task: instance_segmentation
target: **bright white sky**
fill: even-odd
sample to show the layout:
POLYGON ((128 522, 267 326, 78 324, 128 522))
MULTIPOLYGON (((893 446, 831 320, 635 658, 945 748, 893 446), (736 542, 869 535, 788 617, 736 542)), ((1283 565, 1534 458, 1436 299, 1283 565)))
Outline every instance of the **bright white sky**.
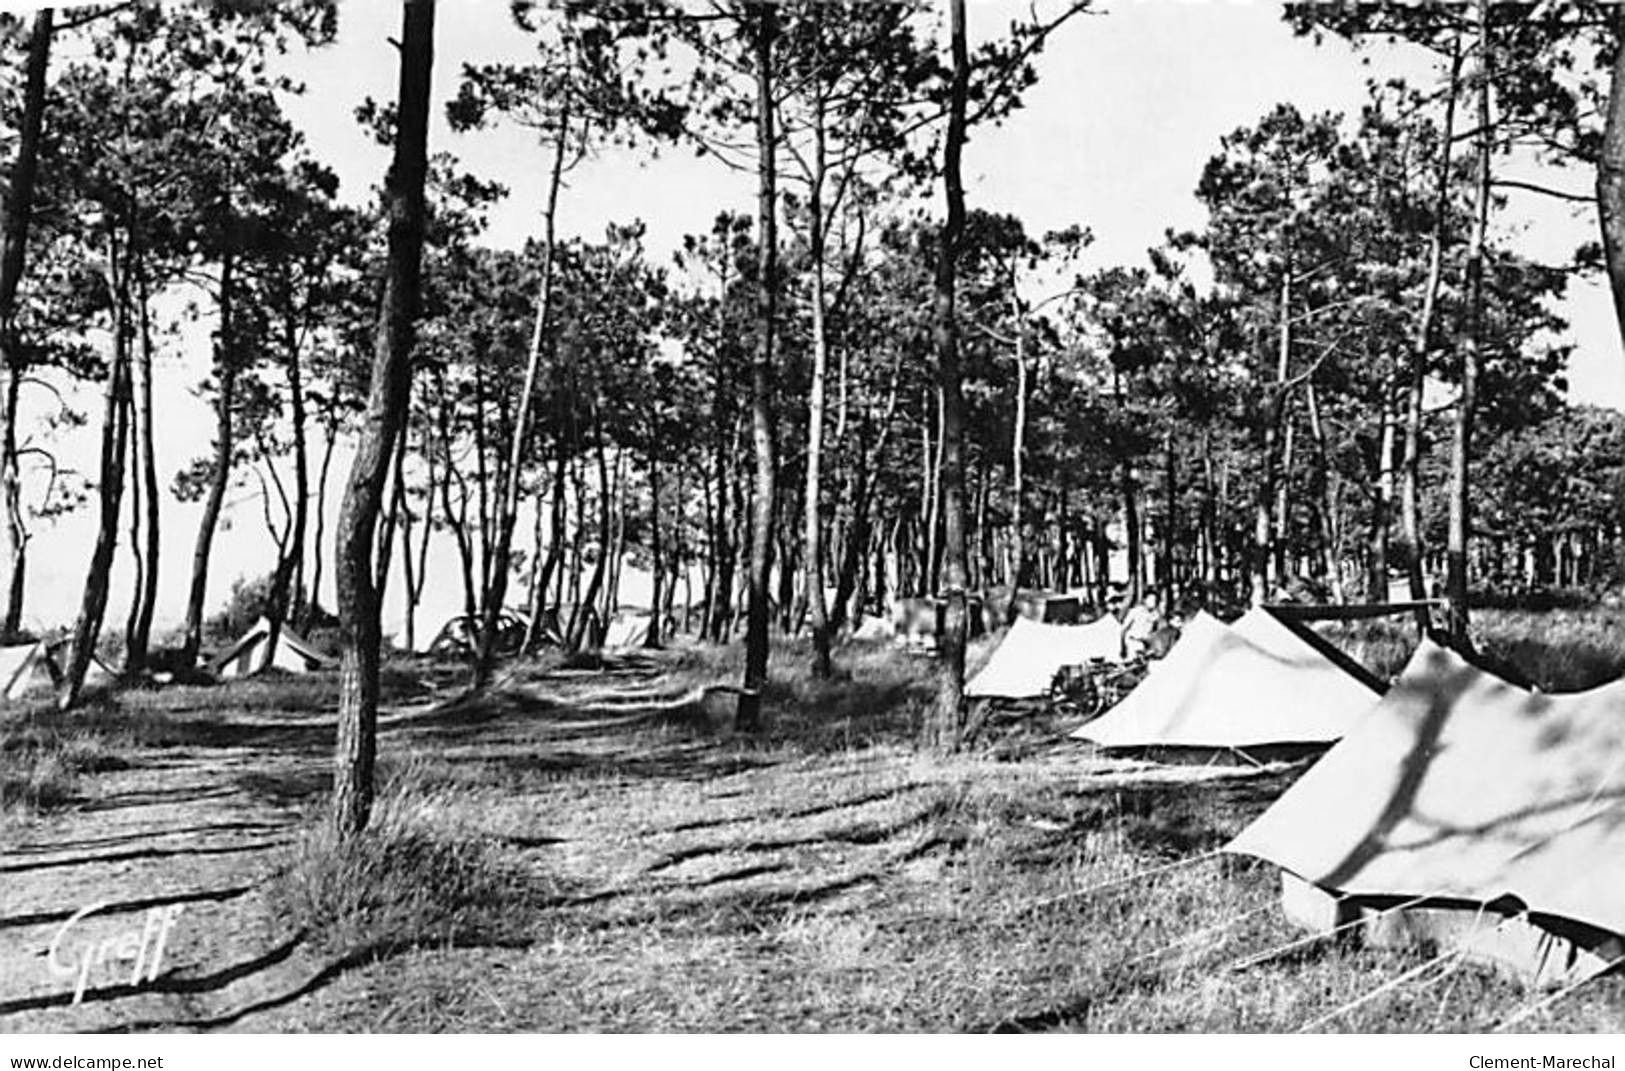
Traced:
MULTIPOLYGON (((1078 222, 1094 230, 1090 264, 1139 263, 1168 227, 1197 226, 1203 217, 1192 193, 1202 167, 1223 136, 1286 99, 1305 111, 1357 111, 1367 77, 1401 74, 1425 81, 1429 70, 1418 54, 1376 48, 1365 62, 1345 45, 1295 39, 1271 3, 1139 0, 1108 5, 1100 14, 1077 18, 1057 33, 1039 61, 1040 84, 1005 128, 975 131, 966 153, 968 198, 973 206, 1016 214, 1036 233, 1078 222)), ((345 196, 360 201, 383 174, 387 156, 354 124, 353 109, 368 95, 387 101, 395 94, 399 6, 375 0, 345 0, 337 44, 287 60, 288 70, 308 84, 308 94, 289 107, 315 154, 339 171, 345 196)), ((607 222, 642 218, 652 253, 663 261, 685 233, 704 231, 720 209, 753 210, 754 181, 681 149, 667 149, 659 159, 610 154, 577 170, 560 205, 561 232, 598 237, 607 222)), ((437 113, 430 149, 455 153, 470 172, 508 184, 513 194, 494 214, 489 241, 514 246, 537 233, 545 157, 524 132, 510 128, 458 136, 437 113)), ((437 104, 450 98, 464 62, 526 59, 531 45, 510 24, 505 0, 443 0, 439 8, 435 81, 437 104)), ((1576 285, 1564 308, 1578 349, 1570 371, 1573 399, 1625 408, 1625 366, 1606 288, 1592 282, 1576 285)), ((88 510, 37 534, 29 599, 30 617, 42 625, 64 622, 78 596, 94 523, 88 510)), ((203 374, 197 347, 187 347, 166 361, 158 427, 162 479, 207 448, 213 430, 207 410, 188 390, 203 374)), ((1517 193, 1510 217, 1530 255, 1558 258, 1595 233, 1593 214, 1517 193)), ((237 506, 222 537, 212 589, 221 598, 235 575, 264 573, 273 565, 255 501, 237 506)), ((166 501, 165 601, 159 607, 160 626, 179 621, 197 509, 166 501)), ((1000 0, 972 0, 969 13, 972 43, 998 31, 1026 8, 1000 0)), ((427 630, 457 608, 455 592, 422 610, 427 630)), ((1570 189, 1588 190, 1591 176, 1570 173, 1549 179, 1570 189)), ((335 462, 332 496, 336 504, 348 458, 335 462)), ((108 620, 122 620, 125 595, 116 588, 108 620)), ((90 436, 68 452, 91 459, 90 436)))

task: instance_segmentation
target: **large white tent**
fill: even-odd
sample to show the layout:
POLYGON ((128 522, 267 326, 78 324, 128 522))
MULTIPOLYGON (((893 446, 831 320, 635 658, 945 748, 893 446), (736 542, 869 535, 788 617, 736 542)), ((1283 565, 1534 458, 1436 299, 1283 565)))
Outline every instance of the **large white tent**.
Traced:
POLYGON ((1143 682, 1105 714, 1072 734, 1104 747, 1236 749, 1287 744, 1328 744, 1337 740, 1372 709, 1380 694, 1373 682, 1340 665, 1307 638, 1259 607, 1230 627, 1202 611, 1193 616, 1166 657, 1152 664, 1143 682))
POLYGON ((250 676, 271 667, 293 673, 305 673, 329 667, 331 660, 292 629, 285 625, 279 630, 276 644, 271 643, 272 626, 268 619, 262 617, 210 664, 210 670, 217 678, 226 679, 250 676))
POLYGON ((1086 664, 1092 659, 1120 660, 1121 654, 1121 627, 1115 618, 1107 615, 1092 623, 1084 625, 1059 625, 1042 623, 1018 616, 983 668, 966 684, 965 695, 974 698, 1025 699, 1046 694, 1057 671, 1064 666, 1086 664))
POLYGON ((601 647, 606 650, 622 650, 641 647, 646 643, 652 618, 648 612, 635 610, 621 610, 616 613, 607 627, 601 647))
POLYGON ((1457 946, 1464 955, 1506 966, 1538 985, 1588 977, 1625 954, 1625 680, 1583 693, 1543 695, 1518 688, 1425 640, 1380 705, 1226 849, 1274 862, 1285 871, 1284 905, 1295 922, 1316 929, 1359 927, 1378 945, 1424 938, 1457 946))
POLYGON ((0 693, 8 700, 20 700, 32 694, 48 692, 54 687, 56 681, 47 646, 42 641, 23 644, 0 647, 0 693))

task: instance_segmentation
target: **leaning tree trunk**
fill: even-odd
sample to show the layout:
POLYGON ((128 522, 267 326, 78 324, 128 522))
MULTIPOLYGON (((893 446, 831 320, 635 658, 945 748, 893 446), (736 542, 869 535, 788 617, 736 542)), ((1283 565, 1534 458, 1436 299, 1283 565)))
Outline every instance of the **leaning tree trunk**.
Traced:
POLYGON ((965 207, 961 171, 962 150, 965 140, 969 69, 966 35, 965 0, 950 0, 950 42, 952 66, 943 171, 947 214, 939 236, 933 306, 933 337, 942 415, 939 478, 944 534, 944 588, 946 603, 939 651, 944 663, 935 710, 926 720, 927 745, 944 752, 956 751, 961 745, 965 722, 964 681, 967 614, 967 577, 964 484, 964 409, 955 298, 958 259, 965 223, 965 207))
POLYGON ((474 685, 481 688, 489 682, 496 655, 496 631, 507 593, 513 535, 517 522, 523 470, 536 385, 552 303, 556 211, 571 121, 567 99, 558 122, 544 218, 544 241, 539 288, 521 397, 512 433, 504 483, 496 519, 495 546, 491 559, 489 581, 474 665, 474 685))
POLYGON ((23 274, 28 231, 30 227, 45 99, 45 80, 52 34, 53 9, 45 8, 36 13, 30 38, 16 160, 12 168, 9 195, 0 199, 0 568, 5 574, 5 609, 0 625, 0 638, 8 638, 20 628, 24 598, 27 536, 21 493, 21 480, 15 423, 24 363, 16 335, 15 313, 16 293, 23 274))
POLYGON ((308 526, 309 478, 306 438, 307 420, 300 353, 299 334, 296 324, 291 319, 284 327, 285 371, 288 390, 295 470, 295 493, 288 545, 279 559, 266 611, 270 624, 269 649, 274 650, 296 594, 294 587, 295 576, 302 567, 308 526))
POLYGON ((100 461, 99 524, 63 679, 59 682, 58 706, 65 711, 77 704, 101 628, 106 607, 111 570, 116 548, 123 487, 130 388, 128 270, 114 235, 108 235, 107 277, 113 309, 112 355, 108 367, 100 461))
POLYGON ((365 828, 371 812, 379 687, 380 611, 373 582, 371 555, 386 474, 408 410, 415 322, 419 307, 425 212, 425 185, 435 0, 406 0, 403 5, 397 126, 393 161, 386 180, 385 199, 388 223, 388 251, 366 411, 338 523, 336 564, 340 626, 341 665, 331 822, 340 838, 351 838, 365 828))
POLYGON ((213 463, 207 492, 196 538, 187 606, 181 660, 187 666, 195 663, 201 643, 212 544, 229 482, 234 448, 234 427, 235 391, 238 363, 234 342, 235 254, 229 243, 222 255, 219 303, 219 326, 214 362, 217 376, 215 409, 216 423, 213 463))
POLYGON ((1446 566, 1446 593, 1449 600, 1448 630, 1457 647, 1470 650, 1468 594, 1468 547, 1470 536, 1469 466, 1477 384, 1482 357, 1484 259, 1491 190, 1490 80, 1492 68, 1488 22, 1488 0, 1477 0, 1478 67, 1475 91, 1478 127, 1475 147, 1477 160, 1475 214, 1465 269, 1467 320, 1461 355, 1461 383, 1451 451, 1451 479, 1446 566))
POLYGON ((774 346, 778 293, 776 149, 773 56, 778 14, 774 3, 756 4, 757 21, 754 45, 757 98, 758 208, 758 263, 755 355, 751 370, 751 425, 755 459, 754 493, 751 502, 750 549, 745 669, 736 712, 736 726, 745 732, 759 728, 761 694, 766 682, 769 652, 769 588, 771 577, 776 480, 771 406, 774 346))

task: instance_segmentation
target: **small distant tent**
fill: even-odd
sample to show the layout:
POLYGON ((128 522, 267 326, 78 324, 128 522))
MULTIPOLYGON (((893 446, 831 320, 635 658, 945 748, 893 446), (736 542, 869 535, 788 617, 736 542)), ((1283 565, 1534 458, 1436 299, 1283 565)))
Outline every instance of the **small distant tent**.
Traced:
POLYGON ((1245 749, 1279 745, 1323 745, 1337 741, 1372 709, 1381 694, 1381 685, 1349 664, 1341 664, 1313 640, 1258 607, 1230 626, 1200 611, 1193 616, 1166 657, 1152 663, 1145 679, 1123 701, 1072 735, 1108 748, 1157 748, 1245 749))
POLYGON ((621 611, 612 618, 606 631, 601 645, 603 649, 629 649, 643 646, 647 640, 651 619, 650 613, 637 611, 621 611))
POLYGON ((894 640, 897 635, 896 623, 887 617, 863 615, 852 632, 852 640, 864 642, 877 642, 894 640))
POLYGON ((24 644, 0 647, 0 693, 8 700, 20 700, 32 695, 46 693, 54 688, 58 677, 47 646, 42 641, 24 644))
POLYGON ((1546 695, 1521 690, 1430 641, 1423 642, 1391 689, 1369 716, 1225 849, 1271 861, 1283 869, 1283 906, 1291 920, 1312 930, 1359 929, 1372 944, 1389 946, 1426 940, 1545 987, 1584 979, 1625 957, 1625 703, 1625 680, 1582 693, 1546 695))
POLYGON ((1028 699, 1046 694, 1057 671, 1064 666, 1086 664, 1092 659, 1121 660, 1121 627, 1115 618, 1107 615, 1088 625, 1062 625, 1041 623, 1025 617, 1017 617, 985 666, 966 685, 965 694, 972 698, 1028 699))
MULTIPOLYGON (((72 642, 65 638, 52 642, 41 641, 32 643, 0 647, 0 693, 6 700, 17 700, 47 694, 55 690, 64 677, 72 642)), ((82 684, 88 687, 104 687, 114 683, 118 674, 93 652, 82 684)))
POLYGON ((220 679, 230 679, 251 676, 270 667, 294 673, 306 673, 330 667, 331 660, 286 624, 280 629, 274 647, 270 642, 272 627, 268 619, 262 617, 210 665, 210 672, 220 679))

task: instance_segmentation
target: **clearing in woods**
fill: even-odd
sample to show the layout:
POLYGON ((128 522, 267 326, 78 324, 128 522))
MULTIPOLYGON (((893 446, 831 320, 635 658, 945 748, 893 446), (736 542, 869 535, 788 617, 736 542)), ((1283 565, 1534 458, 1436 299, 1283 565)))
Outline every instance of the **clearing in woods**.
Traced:
MULTIPOLYGON (((793 646, 780 655, 772 728, 763 738, 741 739, 694 692, 739 654, 687 650, 622 658, 592 672, 548 663, 519 671, 478 702, 448 702, 459 667, 420 661, 393 665, 381 731, 383 799, 364 859, 338 859, 319 833, 331 750, 330 677, 271 677, 216 687, 123 693, 91 717, 119 750, 44 815, 7 814, 0 829, 0 1030, 1132 1030, 1488 1030, 1531 1000, 1513 985, 1459 963, 1317 942, 1292 945, 1269 867, 1212 853, 1283 790, 1302 767, 1158 767, 1101 757, 1037 728, 978 755, 943 762, 912 755, 905 742, 930 694, 923 662, 888 649, 847 650, 851 679, 819 685, 793 674, 805 653, 793 646), (88 944, 170 918, 157 977, 131 984, 129 965, 95 964, 75 1005, 75 978, 51 967, 51 946, 75 911, 99 904, 57 948, 58 967, 73 968, 88 944)), ((1621 984, 1605 979, 1519 1024, 1521 1029, 1621 1030, 1621 984)))

